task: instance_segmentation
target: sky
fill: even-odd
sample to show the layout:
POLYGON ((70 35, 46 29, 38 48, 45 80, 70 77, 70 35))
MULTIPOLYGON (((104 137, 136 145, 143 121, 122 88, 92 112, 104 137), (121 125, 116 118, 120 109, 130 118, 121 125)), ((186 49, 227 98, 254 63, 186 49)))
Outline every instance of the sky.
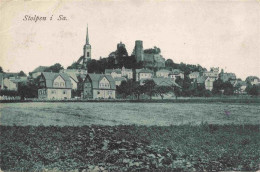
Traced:
POLYGON ((101 57, 107 57, 109 53, 116 50, 117 43, 121 41, 124 43, 129 54, 133 51, 135 40, 142 40, 144 49, 151 48, 155 46, 159 47, 164 58, 171 59, 176 63, 199 64, 209 70, 211 66, 223 68, 227 72, 234 72, 238 77, 243 79, 251 75, 260 77, 260 2, 256 0, 248 1, 202 1, 144 0, 119 0, 115 1, 109 0, 63 1, 4 1, 0 1, 0 65, 5 71, 14 72, 18 72, 22 70, 27 73, 39 66, 48 66, 58 63, 62 64, 65 68, 78 59, 83 53, 83 49, 86 39, 86 30, 87 24, 89 29, 89 37, 92 48, 92 59, 98 59, 101 57), (25 15, 32 16, 46 17, 46 21, 33 21, 25 20, 25 15), (67 20, 58 21, 57 18, 61 15, 65 16, 67 20))

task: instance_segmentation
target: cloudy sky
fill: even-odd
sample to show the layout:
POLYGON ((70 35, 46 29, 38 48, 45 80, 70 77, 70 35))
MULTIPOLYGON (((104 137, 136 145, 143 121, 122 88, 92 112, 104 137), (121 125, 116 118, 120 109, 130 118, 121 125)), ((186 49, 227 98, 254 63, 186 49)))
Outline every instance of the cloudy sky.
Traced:
POLYGON ((115 50, 117 44, 121 41, 125 43, 129 54, 131 54, 134 47, 135 40, 143 40, 143 44, 144 48, 150 48, 154 46, 161 47, 162 55, 167 59, 171 59, 177 63, 199 64, 208 69, 211 67, 219 67, 224 69, 228 72, 234 72, 239 77, 243 79, 250 75, 260 76, 260 1, 169 1, 163 0, 159 1, 127 0, 119 0, 115 1, 107 0, 93 0, 91 1, 46 1, 42 2, 26 1, 17 2, 15 1, 1 1, 0 14, 0 65, 5 71, 16 72, 22 70, 26 72, 30 72, 39 65, 51 65, 58 62, 66 67, 79 58, 83 53, 83 46, 85 42, 87 23, 89 27, 89 32, 90 42, 92 46, 92 58, 99 59, 100 56, 105 57, 111 52, 115 50), (25 15, 47 17, 47 21, 24 21, 25 15), (61 21, 57 21, 59 15, 66 16, 67 20, 61 21), (50 16, 54 16, 51 21, 50 16))

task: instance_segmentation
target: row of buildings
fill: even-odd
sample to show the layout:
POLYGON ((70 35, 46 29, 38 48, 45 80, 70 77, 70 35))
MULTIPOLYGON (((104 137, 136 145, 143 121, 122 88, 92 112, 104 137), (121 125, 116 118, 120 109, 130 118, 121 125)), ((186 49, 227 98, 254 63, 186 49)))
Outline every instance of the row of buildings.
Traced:
MULTIPOLYGON (((78 90, 82 92, 82 98, 94 98, 92 99, 101 98, 116 98, 115 94, 116 86, 119 86, 125 80, 132 79, 143 84, 144 80, 151 79, 158 85, 174 86, 178 86, 175 82, 176 78, 184 79, 184 72, 178 69, 169 70, 165 69, 165 59, 160 53, 160 49, 156 47, 153 49, 143 49, 143 42, 140 40, 135 41, 135 46, 132 54, 138 63, 142 61, 144 68, 140 69, 127 69, 123 67, 120 69, 105 69, 105 74, 88 74, 87 69, 87 62, 91 60, 91 46, 89 41, 88 28, 87 29, 86 42, 83 48, 83 55, 76 61, 84 67, 81 69, 64 69, 58 72, 60 73, 44 72, 49 67, 45 66, 40 66, 38 67, 30 73, 30 77, 25 76, 21 76, 17 73, 10 73, 0 74, 0 88, 3 89, 17 91, 19 83, 23 82, 26 83, 28 79, 34 79, 39 78, 39 84, 38 97, 41 99, 69 99, 73 95, 71 94, 72 90, 78 90), (161 69, 157 71, 149 70, 148 68, 161 69), (79 87, 80 83, 85 83, 79 87)), ((219 72, 219 68, 212 68, 208 71, 196 72, 191 72, 188 76, 193 84, 200 85, 205 85, 206 90, 213 90, 213 82, 220 78, 223 82, 230 81, 233 86, 239 85, 241 89, 240 93, 244 92, 247 85, 246 81, 237 80, 235 73, 224 73, 223 69, 219 72)), ((117 50, 108 56, 116 58, 116 54, 120 47, 125 47, 125 46, 121 41, 117 46, 117 50)), ((260 83, 258 78, 255 78, 250 81, 252 85, 260 83)))

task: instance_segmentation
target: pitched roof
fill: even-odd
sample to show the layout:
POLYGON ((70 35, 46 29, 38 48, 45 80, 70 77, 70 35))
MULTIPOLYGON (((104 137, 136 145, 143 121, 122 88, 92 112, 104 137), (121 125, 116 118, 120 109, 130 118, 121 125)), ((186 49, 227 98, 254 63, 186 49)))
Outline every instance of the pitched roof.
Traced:
POLYGON ((78 79, 75 73, 67 73, 69 76, 70 77, 76 82, 78 82, 78 79))
POLYGON ((179 75, 181 73, 185 73, 179 69, 174 69, 168 74, 171 75, 179 75))
POLYGON ((53 83, 55 79, 59 76, 60 76, 64 79, 65 83, 65 88, 72 88, 71 82, 69 76, 65 73, 58 73, 46 72, 42 72, 43 77, 44 76, 46 83, 46 87, 49 88, 53 88, 53 83))
POLYGON ((200 75, 197 79, 197 83, 202 84, 205 82, 206 78, 207 77, 201 76, 200 75))
POLYGON ((39 66, 33 70, 32 73, 41 72, 45 72, 43 71, 49 67, 47 66, 39 66))
POLYGON ((199 75, 200 75, 200 72, 193 72, 188 75, 196 75, 194 74, 199 75))
POLYGON ((115 77, 114 80, 117 81, 122 81, 127 79, 124 77, 115 77))
POLYGON ((157 84, 155 85, 162 86, 176 86, 180 87, 177 83, 170 78, 152 78, 152 80, 157 84))
POLYGON ((4 78, 14 77, 18 77, 19 73, 9 72, 7 73, 2 74, 4 75, 4 78))
POLYGON ((136 69, 136 73, 152 73, 153 75, 153 71, 152 71, 148 69, 136 69))
POLYGON ((112 74, 110 73, 114 72, 118 74, 121 74, 121 69, 105 69, 105 74, 112 74))
POLYGON ((156 71, 158 72, 162 72, 169 73, 170 71, 165 69, 161 69, 161 70, 156 71))
POLYGON ((101 74, 88 74, 87 77, 89 76, 90 80, 91 78, 93 89, 99 89, 99 83, 102 78, 103 80, 103 77, 107 77, 105 78, 109 81, 111 88, 112 89, 116 89, 115 81, 113 77, 111 75, 101 74))

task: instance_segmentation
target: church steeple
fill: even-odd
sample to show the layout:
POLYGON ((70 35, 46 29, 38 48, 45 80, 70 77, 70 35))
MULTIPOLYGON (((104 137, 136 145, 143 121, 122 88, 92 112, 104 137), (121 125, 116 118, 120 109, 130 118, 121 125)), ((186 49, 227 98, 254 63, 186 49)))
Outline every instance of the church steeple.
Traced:
POLYGON ((86 66, 87 61, 91 60, 91 46, 89 42, 88 27, 87 25, 87 32, 86 39, 86 43, 83 48, 84 58, 83 62, 86 66))
POLYGON ((86 45, 89 45, 89 41, 88 28, 88 24, 87 26, 87 30, 86 41, 86 45))

